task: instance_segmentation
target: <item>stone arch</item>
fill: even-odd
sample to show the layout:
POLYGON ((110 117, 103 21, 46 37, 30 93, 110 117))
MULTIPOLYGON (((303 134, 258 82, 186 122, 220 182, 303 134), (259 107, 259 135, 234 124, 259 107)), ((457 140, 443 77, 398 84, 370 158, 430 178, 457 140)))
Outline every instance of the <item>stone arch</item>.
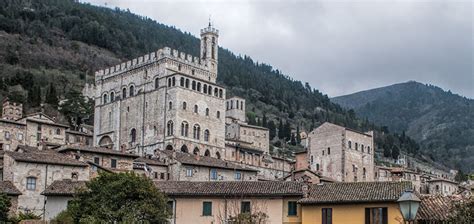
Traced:
POLYGON ((188 153, 188 149, 186 145, 183 145, 180 150, 182 151, 180 152, 188 153))
POLYGON ((200 151, 198 147, 195 147, 193 151, 194 156, 195 155, 199 155, 200 153, 200 151))
POLYGON ((134 85, 131 85, 129 88, 129 95, 130 97, 134 96, 135 92, 134 85))
POLYGON ((99 146, 104 147, 112 145, 113 143, 112 139, 107 135, 103 136, 102 136, 99 141, 99 146))
POLYGON ((166 150, 173 150, 173 146, 171 145, 167 145, 166 148, 166 150))
POLYGON ((217 159, 221 159, 221 156, 219 152, 216 152, 216 157, 217 159))
POLYGON ((204 154, 204 156, 210 157, 208 156, 210 156, 210 152, 207 148, 204 154))
POLYGON ((132 143, 136 142, 136 129, 134 128, 132 128, 130 132, 130 136, 131 140, 132 143))

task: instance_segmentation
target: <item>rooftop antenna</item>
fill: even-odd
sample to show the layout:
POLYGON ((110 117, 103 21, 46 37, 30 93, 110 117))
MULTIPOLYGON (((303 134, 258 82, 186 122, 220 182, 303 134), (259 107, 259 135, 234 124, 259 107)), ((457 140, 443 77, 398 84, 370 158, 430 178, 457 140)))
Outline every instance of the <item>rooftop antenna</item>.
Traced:
POLYGON ((211 14, 209 14, 209 25, 207 26, 211 27, 212 26, 211 23, 211 14))

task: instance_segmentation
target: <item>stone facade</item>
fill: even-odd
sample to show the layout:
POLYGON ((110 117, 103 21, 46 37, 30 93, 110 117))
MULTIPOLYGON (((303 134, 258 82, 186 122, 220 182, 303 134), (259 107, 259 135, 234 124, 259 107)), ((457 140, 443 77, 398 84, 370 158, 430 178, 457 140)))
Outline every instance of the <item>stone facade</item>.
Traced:
POLYGON ((235 96, 226 100, 226 123, 231 123, 235 121, 239 121, 240 122, 245 123, 246 119, 246 108, 245 99, 235 96))
POLYGON ((107 146, 117 150, 123 149, 132 151, 140 155, 152 154, 155 149, 166 149, 192 151, 196 149, 202 153, 209 149, 213 154, 224 149, 225 120, 224 116, 225 100, 225 89, 216 83, 217 73, 217 51, 218 31, 211 26, 201 30, 201 57, 197 58, 169 48, 164 48, 143 56, 100 71, 96 72, 96 80, 94 140, 94 145, 107 146))
POLYGON ((66 136, 65 132, 69 126, 67 125, 56 123, 53 119, 42 113, 36 113, 27 116, 19 120, 19 122, 26 124, 26 134, 27 132, 26 141, 26 145, 35 147, 36 146, 44 145, 51 146, 57 146, 66 144, 66 136))
POLYGON ((5 100, 3 101, 2 110, 2 119, 10 120, 15 121, 21 119, 23 115, 23 105, 19 103, 11 102, 7 100, 5 100))
POLYGON ((26 125, 22 123, 11 120, 5 119, 0 119, 0 150, 11 151, 15 149, 18 145, 22 145, 26 142, 25 138, 26 132, 26 125))
POLYGON ((372 133, 362 133, 353 130, 326 122, 314 130, 308 135, 309 141, 308 157, 310 166, 313 171, 321 172, 323 176, 331 178, 337 181, 346 182, 374 181, 374 143, 372 133))
POLYGON ((459 184, 453 181, 448 180, 444 179, 435 179, 427 181, 428 183, 429 194, 437 194, 445 196, 449 196, 457 193, 459 186, 459 184))

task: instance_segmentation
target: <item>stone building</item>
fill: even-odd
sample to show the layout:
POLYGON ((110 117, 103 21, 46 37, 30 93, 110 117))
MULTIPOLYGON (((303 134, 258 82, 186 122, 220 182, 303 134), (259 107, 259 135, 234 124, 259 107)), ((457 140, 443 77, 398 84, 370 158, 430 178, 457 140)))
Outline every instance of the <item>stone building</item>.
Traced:
POLYGON ((331 178, 337 181, 346 182, 374 181, 374 142, 372 132, 364 133, 353 130, 337 125, 326 122, 308 134, 309 141, 308 156, 310 166, 312 170, 320 172, 324 176, 331 178))
POLYGON ((458 193, 459 183, 450 180, 438 178, 435 179, 429 180, 428 181, 428 193, 434 195, 439 195, 448 196, 458 193))
POLYGON ((26 141, 26 145, 35 147, 36 146, 45 145, 49 147, 55 147, 66 144, 66 130, 70 127, 67 125, 58 123, 54 121, 54 119, 41 112, 37 112, 26 116, 17 121, 26 124, 26 133, 27 133, 25 137, 26 141))
POLYGON ((69 145, 75 145, 88 146, 92 146, 93 140, 93 134, 91 133, 84 132, 72 130, 68 129, 67 131, 66 129, 66 144, 69 145))
POLYGON ((200 57, 195 57, 166 47, 155 52, 139 57, 104 70, 97 71, 95 75, 96 93, 95 97, 94 132, 94 145, 107 146, 117 150, 130 150, 140 155, 153 154, 155 149, 162 150, 166 149, 187 152, 199 151, 201 155, 208 149, 213 156, 217 153, 223 153, 224 148, 225 120, 224 114, 225 102, 225 88, 216 83, 218 56, 218 30, 210 25, 201 30, 201 44, 200 57))
POLYGON ((375 166, 375 167, 374 173, 375 181, 392 181, 392 177, 391 173, 392 169, 391 167, 379 166, 375 166))
POLYGON ((19 103, 11 102, 7 99, 5 99, 3 100, 2 109, 2 119, 16 121, 22 118, 23 114, 23 105, 19 103))
POLYGON ((16 214, 18 206, 18 196, 21 195, 21 192, 15 187, 11 181, 6 181, 0 180, 0 193, 3 193, 7 195, 10 200, 11 204, 8 215, 9 214, 11 216, 16 214))
POLYGON ((152 156, 149 156, 145 157, 140 157, 134 160, 133 167, 134 172, 142 175, 146 176, 155 181, 166 181, 170 179, 169 165, 166 159, 153 157, 152 156))
POLYGON ((22 194, 18 196, 18 205, 17 210, 22 212, 29 211, 39 215, 44 213, 45 198, 41 193, 52 183, 56 180, 70 179, 79 180, 89 180, 89 174, 88 166, 86 163, 69 158, 52 150, 42 150, 32 147, 21 146, 15 151, 9 151, 4 153, 3 160, 3 180, 12 182, 13 184, 22 194))
POLYGON ((25 144, 26 124, 12 120, 8 119, 0 119, 0 150, 10 151, 16 149, 17 146, 25 144))

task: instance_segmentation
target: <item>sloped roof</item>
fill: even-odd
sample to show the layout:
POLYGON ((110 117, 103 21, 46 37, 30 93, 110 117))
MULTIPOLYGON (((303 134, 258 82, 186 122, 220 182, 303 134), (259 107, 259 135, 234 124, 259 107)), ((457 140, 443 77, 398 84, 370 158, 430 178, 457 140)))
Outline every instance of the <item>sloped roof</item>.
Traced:
POLYGON ((0 192, 4 193, 8 195, 21 195, 22 193, 14 186, 12 182, 8 181, 0 181, 0 192))
POLYGON ((307 198, 303 198, 299 202, 303 204, 323 204, 346 203, 382 202, 394 202, 399 199, 399 198, 404 191, 411 188, 411 182, 355 182, 353 183, 329 183, 312 185, 309 190, 309 194, 307 198))
POLYGON ((302 196, 302 188, 303 184, 297 182, 283 181, 218 181, 214 182, 208 181, 204 182, 182 181, 156 181, 155 184, 160 190, 169 196, 213 196, 236 197, 242 196, 255 197, 282 196, 302 196))
POLYGON ((453 205, 454 200, 450 197, 439 195, 423 195, 421 198, 421 202, 416 218, 417 220, 432 221, 438 221, 447 220, 449 217, 450 211, 453 205))
POLYGON ((148 158, 140 157, 136 159, 135 158, 134 162, 138 162, 145 163, 148 165, 162 166, 166 166, 168 165, 164 162, 157 159, 151 158, 152 159, 148 158))
POLYGON ((86 186, 86 181, 74 181, 70 179, 67 179, 63 180, 59 180, 55 181, 50 185, 41 193, 42 195, 51 196, 72 196, 76 191, 77 190, 86 186))
POLYGON ((5 152, 5 154, 10 156, 15 160, 20 162, 24 162, 44 164, 50 164, 70 166, 87 166, 87 164, 83 162, 73 159, 59 153, 48 150, 42 151, 38 150, 37 152, 30 151, 26 152, 5 152))
POLYGON ((77 151, 84 152, 88 152, 100 154, 112 155, 137 158, 140 156, 133 154, 129 153, 110 149, 102 147, 83 146, 75 145, 77 146, 71 145, 67 145, 69 146, 64 146, 58 149, 58 152, 77 151))

